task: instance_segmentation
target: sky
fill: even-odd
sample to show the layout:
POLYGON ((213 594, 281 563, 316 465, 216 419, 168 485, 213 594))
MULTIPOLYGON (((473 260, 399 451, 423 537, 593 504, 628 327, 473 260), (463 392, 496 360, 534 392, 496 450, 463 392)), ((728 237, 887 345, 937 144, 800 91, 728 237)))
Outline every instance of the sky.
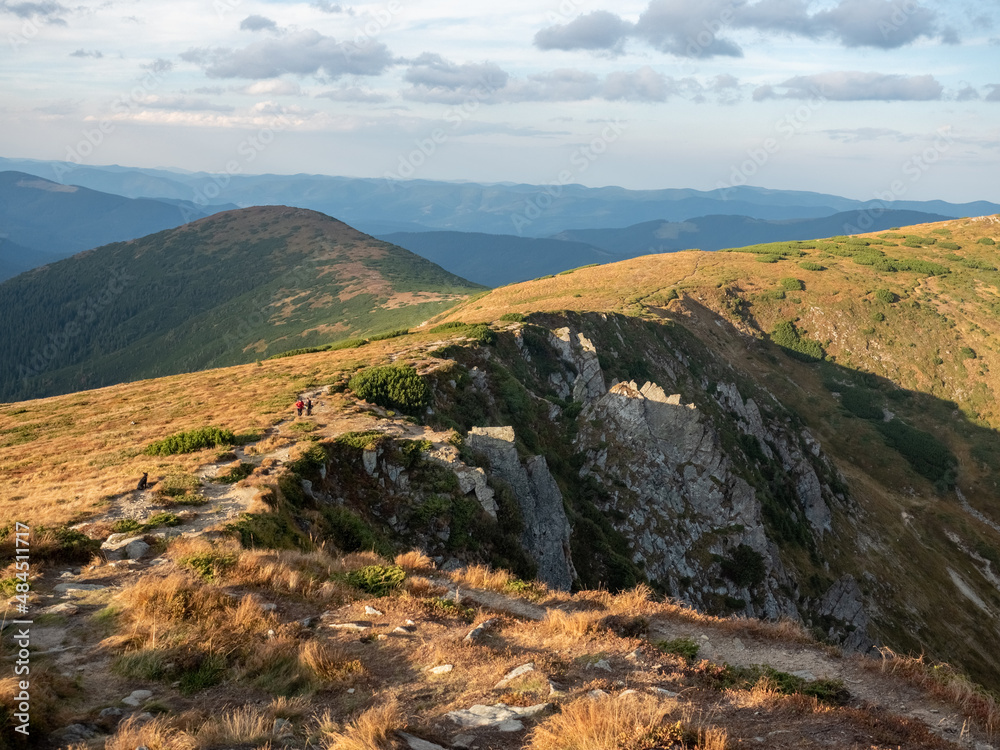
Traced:
POLYGON ((743 185, 833 193, 850 198, 1000 202, 1000 1, 872 0, 517 0, 481 3, 407 0, 347 3, 268 0, 0 0, 0 156, 241 174, 316 173, 359 177, 661 188, 715 189, 743 185))

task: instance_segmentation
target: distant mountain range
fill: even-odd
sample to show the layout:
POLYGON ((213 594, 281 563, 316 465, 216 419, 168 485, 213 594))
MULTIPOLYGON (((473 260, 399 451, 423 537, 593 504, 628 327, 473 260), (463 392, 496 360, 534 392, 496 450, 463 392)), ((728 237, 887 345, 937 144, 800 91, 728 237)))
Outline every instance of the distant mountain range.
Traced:
POLYGON ((942 221, 951 217, 908 210, 893 210, 874 212, 856 210, 813 219, 764 220, 743 216, 718 215, 698 217, 682 222, 651 221, 619 229, 591 229, 569 230, 557 234, 552 238, 585 243, 622 257, 630 257, 691 249, 714 250, 764 243, 823 238, 896 228, 902 226, 942 221))
POLYGON ((433 231, 429 232, 395 233, 378 237, 405 248, 436 263, 451 272, 486 286, 495 287, 557 273, 579 266, 620 260, 621 256, 586 243, 556 239, 534 238, 476 233, 433 231))
POLYGON ((0 402, 48 395, 149 377, 194 371, 209 367, 250 362, 296 348, 315 346, 418 324, 483 288, 452 274, 406 250, 371 238, 336 220, 313 211, 279 206, 228 211, 136 240, 107 245, 22 274, 0 286, 0 402))
POLYGON ((768 220, 723 215, 700 217, 683 222, 652 221, 623 228, 565 230, 550 238, 527 238, 515 236, 457 232, 415 232, 380 235, 380 238, 406 248, 469 280, 495 287, 557 273, 580 266, 614 261, 633 257, 691 249, 714 250, 763 243, 825 238, 865 231, 880 231, 901 226, 945 220, 949 217, 910 211, 891 211, 879 212, 851 211, 816 219, 768 220))
POLYGON ((66 185, 23 172, 0 172, 0 281, 27 270, 109 242, 128 240, 184 224, 222 210, 221 206, 202 207, 186 201, 123 197, 83 187, 66 185))
POLYGON ((67 184, 75 184, 130 197, 185 200, 207 208, 215 204, 257 205, 280 204, 312 209, 337 217, 370 234, 443 230, 546 238, 566 230, 628 227, 649 221, 684 222, 697 217, 724 215, 776 220, 828 217, 841 212, 871 210, 906 210, 947 217, 978 216, 1000 212, 1000 204, 983 201, 961 204, 938 201, 861 201, 811 192, 775 190, 747 186, 705 191, 687 189, 629 190, 617 187, 589 188, 581 185, 477 184, 418 180, 402 181, 311 175, 216 175, 155 169, 81 166, 59 162, 0 159, 0 169, 15 169, 67 184))

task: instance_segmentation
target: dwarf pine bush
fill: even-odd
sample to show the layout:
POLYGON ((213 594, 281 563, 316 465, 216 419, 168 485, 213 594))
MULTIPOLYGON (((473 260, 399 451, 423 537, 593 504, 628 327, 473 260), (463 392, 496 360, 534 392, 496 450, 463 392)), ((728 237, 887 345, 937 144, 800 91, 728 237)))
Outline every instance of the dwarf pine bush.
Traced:
POLYGON ((413 367, 404 365, 392 365, 370 367, 354 375, 347 386, 360 398, 388 409, 393 409, 414 414, 428 405, 431 395, 429 386, 413 367))

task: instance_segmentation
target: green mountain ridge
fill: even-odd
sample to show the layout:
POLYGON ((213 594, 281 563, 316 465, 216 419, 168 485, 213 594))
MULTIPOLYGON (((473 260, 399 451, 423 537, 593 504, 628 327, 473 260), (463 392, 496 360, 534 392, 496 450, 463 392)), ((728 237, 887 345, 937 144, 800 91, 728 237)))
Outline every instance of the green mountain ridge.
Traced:
POLYGON ((0 281, 32 268, 111 242, 136 238, 192 221, 234 206, 199 206, 189 201, 169 199, 129 198, 74 185, 65 185, 18 171, 2 171, 0 175, 0 238, 13 242, 15 246, 0 244, 0 281))
POLYGON ((0 312, 7 324, 0 336, 0 399, 13 400, 262 359, 280 352, 410 326, 442 311, 464 296, 482 289, 407 251, 369 237, 338 221, 312 211, 282 207, 259 207, 226 212, 140 239, 97 248, 22 275, 0 285, 0 312))

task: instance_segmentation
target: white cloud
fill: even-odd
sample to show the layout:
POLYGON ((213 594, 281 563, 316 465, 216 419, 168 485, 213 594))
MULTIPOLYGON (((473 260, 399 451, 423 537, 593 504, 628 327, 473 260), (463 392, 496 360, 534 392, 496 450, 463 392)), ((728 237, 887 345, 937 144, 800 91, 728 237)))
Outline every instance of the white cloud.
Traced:
POLYGON ((620 47, 632 29, 632 25, 624 21, 616 15, 607 11, 596 11, 582 16, 566 24, 553 26, 539 31, 534 38, 535 45, 540 49, 574 50, 578 49, 597 50, 608 50, 620 47))
POLYGON ((410 83, 427 89, 466 90, 481 88, 493 89, 502 88, 507 82, 508 74, 497 65, 491 62, 458 64, 446 60, 438 54, 424 53, 412 61, 404 77, 410 83))
POLYGON ((754 100, 773 98, 811 99, 842 101, 925 101, 942 99, 943 87, 932 75, 921 75, 913 76, 845 71, 794 77, 775 87, 765 85, 754 92, 754 100))
POLYGON ((279 79, 258 81, 236 90, 240 93, 257 96, 279 96, 300 95, 302 92, 301 87, 295 82, 279 79))
POLYGON ((671 95, 679 93, 679 88, 676 82, 648 66, 644 66, 638 70, 631 72, 619 71, 609 74, 605 80, 602 93, 607 100, 622 100, 652 102, 664 102, 671 95))
POLYGON ((951 27, 939 28, 938 12, 913 0, 840 0, 831 8, 811 12, 807 0, 759 0, 752 4, 744 0, 651 0, 634 25, 613 13, 601 10, 582 15, 569 23, 547 27, 535 33, 535 45, 540 49, 620 51, 628 38, 640 39, 659 51, 684 58, 741 57, 744 52, 731 33, 740 29, 752 29, 770 35, 792 35, 815 39, 830 38, 847 48, 860 47, 892 49, 911 44, 921 38, 940 38, 945 44, 958 44, 958 33, 951 27))
POLYGON ((342 86, 342 87, 321 92, 314 95, 318 98, 327 98, 334 101, 353 102, 379 103, 387 101, 389 97, 374 91, 354 86, 342 86))
POLYGON ((69 13, 70 9, 60 3, 49 0, 44 0, 40 2, 0 2, 0 12, 10 14, 20 18, 29 19, 38 18, 55 25, 67 25, 63 16, 69 13))
POLYGON ((197 99, 185 96, 171 96, 150 95, 134 100, 135 105, 140 108, 144 108, 198 112, 233 112, 235 107, 204 99, 197 99))
POLYGON ((277 23, 272 19, 259 15, 250 15, 241 21, 239 29, 253 32, 262 31, 268 31, 277 32, 278 28, 277 23))
POLYGON ((387 47, 381 42, 366 40, 359 43, 337 41, 314 30, 308 29, 288 34, 280 38, 256 42, 240 50, 193 48, 182 54, 181 59, 200 64, 208 77, 261 79, 274 78, 287 73, 299 75, 321 75, 330 78, 338 78, 345 75, 375 76, 380 74, 394 63, 387 47))

